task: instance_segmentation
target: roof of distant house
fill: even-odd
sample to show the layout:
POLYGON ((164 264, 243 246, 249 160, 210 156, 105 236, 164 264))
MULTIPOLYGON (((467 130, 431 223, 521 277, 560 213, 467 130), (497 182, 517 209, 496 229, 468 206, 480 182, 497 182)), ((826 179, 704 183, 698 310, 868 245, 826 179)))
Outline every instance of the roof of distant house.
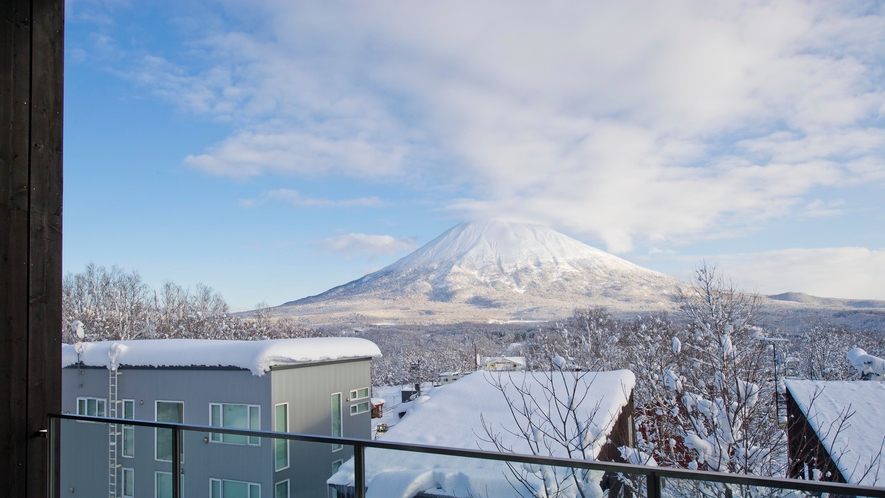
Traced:
MULTIPOLYGON (((544 388, 553 388, 564 404, 574 403, 576 416, 582 425, 580 429, 569 420, 569 433, 576 434, 583 429, 591 457, 597 456, 612 430, 623 407, 628 404, 635 380, 633 373, 626 370, 604 372, 496 372, 480 371, 467 375, 456 382, 432 389, 424 396, 414 401, 403 419, 389 429, 382 440, 415 444, 496 451, 495 446, 484 439, 490 439, 486 427, 504 446, 519 454, 532 454, 529 440, 515 435, 520 433, 507 400, 512 399, 516 410, 522 410, 517 389, 530 390, 537 398, 540 410, 548 409, 544 388), (577 377, 577 395, 571 398, 564 388, 572 385, 577 377), (496 381, 504 387, 504 394, 495 385, 496 381)), ((383 459, 367 459, 366 479, 372 496, 403 497, 413 496, 409 490, 439 488, 456 496, 466 496, 466 490, 482 491, 484 496, 497 497, 498 493, 486 494, 490 490, 500 490, 503 496, 512 496, 513 492, 505 477, 508 468, 503 462, 473 460, 451 457, 403 452, 386 455, 383 459)), ((330 480, 329 484, 352 485, 353 462, 348 460, 330 480)), ((549 456, 567 457, 566 450, 554 444, 549 456)), ((540 433, 553 431, 545 427, 538 418, 540 433)))
POLYGON ((245 341, 182 339, 86 342, 75 345, 62 345, 62 367, 74 366, 80 363, 85 366, 115 368, 119 365, 133 367, 231 367, 249 370, 256 376, 261 376, 273 367, 309 363, 361 358, 380 357, 381 353, 377 345, 365 339, 332 337, 328 338, 311 338, 245 341))
POLYGON ((787 380, 786 386, 789 391, 839 470, 849 483, 861 485, 882 485, 885 481, 885 425, 882 420, 882 415, 885 411, 885 383, 873 381, 833 381, 787 380), (840 420, 847 418, 845 423, 840 425, 840 420))
POLYGON ((509 362, 514 363, 518 365, 525 366, 526 362, 525 357, 513 356, 498 356, 494 357, 484 357, 482 361, 483 365, 487 365, 495 363, 505 362, 509 362))

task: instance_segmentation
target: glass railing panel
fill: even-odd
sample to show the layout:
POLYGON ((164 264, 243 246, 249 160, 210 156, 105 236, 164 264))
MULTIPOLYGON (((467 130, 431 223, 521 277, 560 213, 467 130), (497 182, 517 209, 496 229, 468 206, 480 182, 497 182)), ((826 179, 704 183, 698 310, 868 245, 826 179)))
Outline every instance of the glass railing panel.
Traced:
MULTIPOLYGON (((785 487, 774 487, 684 479, 677 479, 662 477, 661 482, 661 498, 718 498, 722 497, 739 498, 792 498, 819 497, 828 495, 819 491, 807 491, 789 486, 790 480, 784 480, 785 487)), ((863 494, 856 494, 844 495, 830 493, 829 497, 868 496, 863 494)), ((803 484, 808 481, 798 481, 803 484)))
MULTIPOLYGON (((622 497, 645 496, 646 476, 559 465, 549 465, 516 461, 503 461, 378 448, 365 448, 366 471, 365 478, 368 497, 428 495, 498 498, 546 496, 562 498, 603 496, 622 497)), ((347 467, 339 477, 339 482, 354 481, 349 474, 353 470, 347 467)))
MULTIPOLYGON (((283 498, 336 496, 326 481, 354 454, 352 445, 300 441, 251 435, 229 434, 226 438, 215 432, 192 430, 180 430, 180 476, 182 497, 237 498, 283 498)), ((60 419, 59 426, 58 480, 61 496, 100 496, 173 498, 173 429, 60 419)))
POLYGON ((365 495, 369 498, 394 496, 551 497, 724 497, 739 498, 760 497, 863 496, 885 497, 885 490, 820 482, 760 477, 509 454, 490 451, 424 447, 386 442, 291 434, 277 436, 272 432, 134 421, 109 423, 104 419, 53 418, 49 435, 54 451, 51 466, 61 496, 172 497, 175 486, 181 486, 181 497, 246 498, 348 497, 365 495), (366 486, 358 490, 358 481, 366 486))
MULTIPOLYGON (((132 425, 62 419, 59 423, 60 433, 60 446, 58 458, 60 496, 114 496, 126 498, 138 496, 172 497, 173 454, 172 429, 132 425)), ((189 450, 200 442, 196 436, 182 433, 181 454, 182 468, 187 469, 187 465, 198 463, 190 458, 189 450)), ((180 479, 187 486, 187 477, 185 473, 180 479)), ((205 489, 200 488, 201 493, 193 496, 205 495, 205 489)))
POLYGON ((247 497, 282 497, 309 496, 326 497, 329 493, 328 480, 342 462, 352 457, 354 451, 351 446, 252 436, 221 438, 212 438, 213 433, 183 430, 185 445, 185 462, 182 466, 189 481, 196 481, 201 484, 185 486, 188 492, 204 493, 189 496, 205 496, 205 489, 209 490, 208 498, 247 497))

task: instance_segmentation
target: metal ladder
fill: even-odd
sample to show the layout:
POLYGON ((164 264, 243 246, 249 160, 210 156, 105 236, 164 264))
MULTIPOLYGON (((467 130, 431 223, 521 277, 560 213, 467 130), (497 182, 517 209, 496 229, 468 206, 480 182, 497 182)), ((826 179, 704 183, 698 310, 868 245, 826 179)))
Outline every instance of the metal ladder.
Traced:
MULTIPOLYGON (((118 495, 117 488, 118 477, 120 465, 118 463, 118 446, 120 431, 119 424, 108 424, 108 446, 109 452, 108 457, 109 467, 108 472, 109 498, 117 498, 118 495)), ((108 416, 111 418, 118 418, 118 411, 119 401, 117 395, 118 376, 119 374, 116 369, 109 369, 109 383, 108 416)))

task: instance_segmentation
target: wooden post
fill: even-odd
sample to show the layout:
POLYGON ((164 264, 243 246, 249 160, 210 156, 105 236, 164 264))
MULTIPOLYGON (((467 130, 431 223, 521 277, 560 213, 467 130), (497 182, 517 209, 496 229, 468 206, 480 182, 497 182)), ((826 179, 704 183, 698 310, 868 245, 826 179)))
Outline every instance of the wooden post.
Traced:
POLYGON ((0 3, 0 182, 0 366, 0 488, 0 496, 47 497, 47 439, 38 434, 47 427, 47 413, 60 411, 61 387, 60 354, 61 334, 62 136, 64 0, 5 0, 0 3))

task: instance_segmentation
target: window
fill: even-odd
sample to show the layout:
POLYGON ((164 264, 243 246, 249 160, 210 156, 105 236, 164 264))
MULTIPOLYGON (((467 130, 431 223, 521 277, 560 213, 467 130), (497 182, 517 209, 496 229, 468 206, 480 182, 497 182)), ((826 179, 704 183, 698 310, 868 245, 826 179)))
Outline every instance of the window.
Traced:
MULTIPOLYGON (((210 405, 210 426, 237 429, 245 429, 260 430, 260 407, 256 405, 234 404, 214 404, 210 405)), ((210 433, 210 441, 234 444, 260 445, 260 437, 215 433, 210 433)))
MULTIPOLYGON (((134 457, 134 447, 135 427, 130 425, 122 425, 122 456, 130 458, 134 457)), ((123 419, 134 420, 134 400, 123 399, 123 419)))
MULTIPOLYGON (((331 397, 331 436, 336 437, 341 437, 343 432, 342 429, 342 397, 341 393, 334 393, 331 397)), ((332 452, 337 451, 342 449, 344 445, 338 444, 332 444, 332 452)))
MULTIPOLYGON (((164 422, 183 423, 183 402, 173 401, 156 401, 156 415, 155 420, 159 422, 164 422)), ((156 428, 155 433, 156 451, 155 456, 156 460, 165 461, 172 461, 172 429, 156 428)), ((181 449, 181 457, 183 462, 184 445, 182 440, 181 449)))
POLYGON ((260 498, 260 485, 256 483, 252 483, 239 481, 216 479, 212 478, 210 481, 210 498, 260 498))
POLYGON ((363 413, 368 412, 370 407, 370 403, 368 401, 364 401, 350 406, 350 414, 355 415, 363 413))
POLYGON ((122 468, 122 498, 134 498, 134 469, 130 468, 122 468))
POLYGON ((77 397, 77 414, 82 415, 98 417, 106 417, 106 398, 82 397, 77 397))
MULTIPOLYGON (((172 472, 155 472, 155 498, 173 498, 172 481, 172 472)), ((185 476, 182 474, 180 477, 180 486, 183 491, 184 488, 185 476)))
POLYGON ((350 399, 351 401, 355 400, 369 397, 369 387, 359 389, 350 391, 350 399))
POLYGON ((289 498, 289 479, 275 484, 274 498, 289 498))
MULTIPOLYGON (((332 475, 338 472, 344 460, 337 460, 332 463, 332 475)), ((329 494, 330 498, 338 498, 338 490, 333 486, 329 486, 329 494)))
MULTIPOLYGON (((274 439, 275 470, 278 471, 289 467, 289 441, 284 439, 274 439)), ((288 403, 275 405, 274 416, 274 431, 279 432, 288 432, 288 403)))

